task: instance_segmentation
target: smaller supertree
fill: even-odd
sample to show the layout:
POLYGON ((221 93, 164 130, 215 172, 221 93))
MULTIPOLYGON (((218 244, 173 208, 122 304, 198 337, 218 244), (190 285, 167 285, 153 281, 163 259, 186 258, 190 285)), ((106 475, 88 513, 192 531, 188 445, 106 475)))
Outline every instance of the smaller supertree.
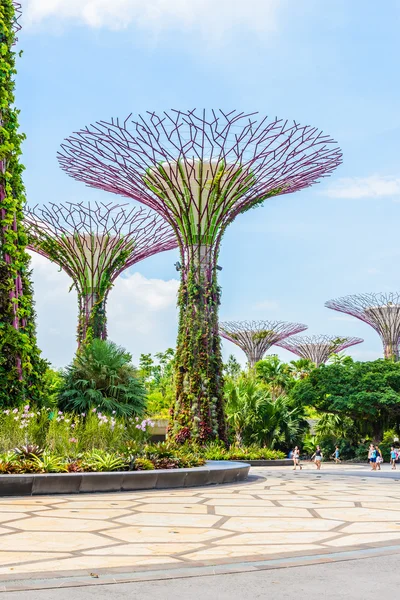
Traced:
POLYGON ((282 340, 290 336, 300 332, 306 330, 307 326, 303 324, 277 321, 244 321, 240 322, 232 321, 220 323, 220 333, 222 337, 232 342, 241 348, 246 355, 250 367, 253 367, 257 362, 261 360, 268 349, 282 340))
POLYGON ((363 339, 355 337, 339 337, 331 335, 316 335, 312 336, 295 336, 277 343, 277 345, 297 355, 302 358, 308 359, 313 362, 317 366, 326 362, 332 354, 336 354, 349 347, 363 342, 363 339))
POLYGON ((399 357, 400 329, 400 293, 397 292, 391 293, 371 293, 348 296, 326 302, 325 307, 351 315, 363 321, 373 327, 380 337, 383 344, 385 358, 398 361, 399 357))
POLYGON ((78 343, 80 344, 93 338, 107 338, 105 307, 108 294, 116 278, 126 269, 147 257, 157 253, 175 248, 177 244, 176 239, 170 227, 161 217, 144 208, 135 208, 114 204, 97 204, 93 207, 89 205, 68 203, 57 205, 52 203, 44 207, 26 208, 25 224, 28 235, 29 248, 59 265, 72 279, 78 294, 79 308, 78 343))

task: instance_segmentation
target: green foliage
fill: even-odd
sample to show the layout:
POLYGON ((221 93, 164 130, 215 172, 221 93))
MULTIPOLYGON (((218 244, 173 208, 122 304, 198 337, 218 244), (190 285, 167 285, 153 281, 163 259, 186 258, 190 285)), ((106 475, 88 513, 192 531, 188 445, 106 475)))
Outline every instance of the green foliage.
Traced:
POLYGON ((147 402, 146 413, 154 418, 163 418, 168 419, 170 415, 170 411, 173 404, 175 391, 174 386, 174 351, 171 347, 164 352, 159 352, 154 355, 156 360, 154 360, 151 354, 141 354, 139 362, 138 376, 144 381, 147 392, 147 402))
POLYGON ((294 382, 288 365, 280 361, 277 355, 271 355, 255 364, 255 370, 257 378, 262 383, 267 384, 270 390, 272 399, 275 400, 280 395, 288 391, 294 382))
POLYGON ((285 453, 281 451, 268 449, 269 448, 261 448, 255 445, 244 447, 231 446, 228 448, 218 443, 214 443, 205 447, 204 451, 204 455, 207 460, 271 460, 282 459, 286 457, 285 453))
POLYGON ((400 364, 385 360, 379 360, 371 362, 355 362, 340 364, 323 365, 311 372, 308 378, 297 382, 292 392, 293 398, 300 403, 312 405, 322 411, 347 416, 356 421, 359 430, 366 434, 372 434, 374 441, 380 441, 385 427, 397 422, 400 416, 400 364))
POLYGON ((226 411, 228 422, 231 426, 235 436, 236 443, 240 446, 244 444, 255 444, 271 448, 280 447, 286 449, 299 441, 302 435, 308 428, 302 407, 296 406, 290 398, 282 395, 273 400, 270 390, 266 385, 260 384, 252 374, 243 375, 237 380, 229 380, 225 387, 226 411))
POLYGON ((242 372, 242 369, 240 364, 237 360, 233 354, 229 355, 227 363, 224 364, 224 371, 227 377, 230 378, 235 379, 239 377, 242 372))
POLYGON ((15 14, 12 0, 3 0, 0 4, 0 133, 0 160, 2 164, 0 171, 0 379, 2 384, 0 390, 0 407, 16 406, 27 398, 39 403, 43 395, 42 380, 47 364, 41 357, 36 342, 35 317, 29 267, 29 257, 26 251, 27 240, 23 225, 23 207, 25 203, 25 191, 22 179, 23 167, 20 162, 21 146, 25 136, 19 132, 18 111, 14 106, 15 53, 11 50, 15 40, 12 27, 15 14))
POLYGON ((93 407, 97 407, 106 414, 115 414, 119 416, 142 415, 145 409, 146 392, 143 384, 136 375, 136 371, 131 363, 131 355, 125 350, 110 341, 95 339, 89 344, 85 344, 78 353, 73 362, 66 370, 63 376, 64 380, 61 386, 59 398, 59 405, 62 410, 88 413, 93 407))

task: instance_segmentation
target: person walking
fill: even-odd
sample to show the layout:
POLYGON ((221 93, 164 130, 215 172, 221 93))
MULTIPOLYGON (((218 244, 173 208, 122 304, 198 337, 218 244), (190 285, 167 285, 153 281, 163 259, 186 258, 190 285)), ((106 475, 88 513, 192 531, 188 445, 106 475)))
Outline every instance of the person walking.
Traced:
POLYGON ((341 461, 339 457, 340 457, 340 451, 338 446, 336 444, 335 450, 332 456, 333 459, 336 464, 340 463, 341 461))
POLYGON ((392 470, 396 470, 396 465, 397 453, 394 447, 392 445, 390 453, 390 461, 392 470))
POLYGON ((298 446, 296 446, 293 451, 292 457, 293 459, 293 463, 294 465, 293 470, 297 470, 296 469, 298 465, 301 471, 302 470, 302 466, 300 464, 300 452, 298 446))
POLYGON ((316 450, 312 457, 311 456, 311 461, 314 457, 314 460, 317 470, 320 470, 321 466, 322 458, 323 458, 323 454, 321 450, 319 445, 317 445, 316 450))
POLYGON ((383 462, 383 458, 382 453, 379 447, 380 446, 376 446, 376 470, 381 470, 381 465, 383 462))
POLYGON ((371 466, 371 470, 374 471, 376 471, 376 466, 377 452, 375 447, 372 443, 370 446, 369 455, 369 461, 371 466))

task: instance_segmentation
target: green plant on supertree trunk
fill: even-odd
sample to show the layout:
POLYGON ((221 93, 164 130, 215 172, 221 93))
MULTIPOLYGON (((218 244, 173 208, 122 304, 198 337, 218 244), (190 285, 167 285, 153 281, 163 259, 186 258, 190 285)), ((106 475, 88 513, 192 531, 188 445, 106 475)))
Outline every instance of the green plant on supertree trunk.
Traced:
POLYGON ((12 50, 15 40, 16 11, 12 0, 2 0, 0 7, 0 379, 2 384, 0 391, 0 405, 11 400, 17 404, 28 398, 35 401, 40 399, 43 388, 43 376, 48 364, 42 359, 36 342, 35 317, 29 266, 29 256, 26 252, 27 240, 23 225, 23 206, 25 202, 25 191, 22 179, 23 166, 20 161, 21 145, 26 136, 19 132, 18 111, 14 105, 15 52, 12 50))

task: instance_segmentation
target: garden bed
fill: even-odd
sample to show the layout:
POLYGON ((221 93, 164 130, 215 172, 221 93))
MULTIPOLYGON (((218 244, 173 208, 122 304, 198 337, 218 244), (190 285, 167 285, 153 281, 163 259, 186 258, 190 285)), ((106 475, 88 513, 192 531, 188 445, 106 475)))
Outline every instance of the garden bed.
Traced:
POLYGON ((229 461, 207 461, 205 466, 182 469, 164 469, 140 471, 98 472, 70 473, 12 474, 0 475, 0 497, 9 496, 25 496, 55 494, 66 494, 133 491, 137 490, 178 488, 203 486, 242 481, 246 480, 248 476, 250 465, 245 463, 229 461))

